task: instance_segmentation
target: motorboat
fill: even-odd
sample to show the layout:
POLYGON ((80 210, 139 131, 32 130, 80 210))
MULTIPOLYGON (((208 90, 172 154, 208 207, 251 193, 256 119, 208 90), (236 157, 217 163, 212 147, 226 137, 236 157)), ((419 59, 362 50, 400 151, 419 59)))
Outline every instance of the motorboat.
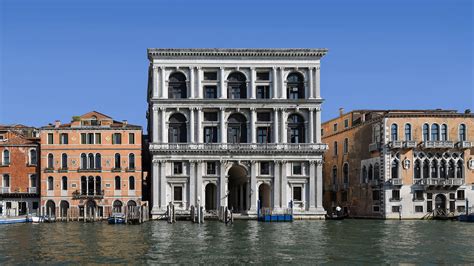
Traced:
POLYGON ((108 219, 108 224, 125 224, 126 222, 125 215, 121 213, 113 213, 108 219))

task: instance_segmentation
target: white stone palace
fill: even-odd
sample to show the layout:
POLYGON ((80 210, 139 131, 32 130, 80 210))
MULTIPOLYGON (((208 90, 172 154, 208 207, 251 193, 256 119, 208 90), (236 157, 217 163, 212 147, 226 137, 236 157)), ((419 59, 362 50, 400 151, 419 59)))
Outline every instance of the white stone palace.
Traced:
POLYGON ((256 217, 259 200, 262 207, 278 212, 287 211, 292 205, 295 218, 323 218, 325 214, 322 203, 323 190, 322 181, 322 155, 327 148, 326 144, 321 143, 321 105, 323 101, 320 95, 320 59, 327 53, 327 49, 148 49, 149 68, 148 95, 148 126, 152 164, 152 218, 158 218, 165 213, 171 201, 180 212, 189 211, 191 206, 202 205, 208 213, 222 206, 226 206, 239 216, 256 217))

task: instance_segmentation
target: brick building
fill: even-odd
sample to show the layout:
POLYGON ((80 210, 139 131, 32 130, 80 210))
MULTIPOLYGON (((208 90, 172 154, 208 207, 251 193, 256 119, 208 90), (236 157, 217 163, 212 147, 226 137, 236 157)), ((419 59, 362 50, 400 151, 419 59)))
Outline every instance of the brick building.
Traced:
POLYGON ((340 205, 349 216, 402 219, 452 216, 465 211, 466 199, 474 203, 474 115, 469 112, 461 113, 450 110, 357 110, 344 114, 342 110, 340 116, 322 124, 323 142, 329 144, 329 150, 325 155, 323 174, 324 178, 324 206, 329 211, 340 205))
POLYGON ((130 125, 127 121, 119 122, 106 115, 95 111, 79 116, 75 116, 70 124, 61 124, 59 121, 41 128, 41 204, 43 213, 54 215, 59 218, 92 216, 105 217, 112 212, 123 212, 125 206, 137 206, 142 204, 141 198, 142 192, 142 154, 142 131, 140 126, 130 125))
POLYGON ((39 174, 38 176, 39 166, 37 156, 39 149, 39 140, 37 137, 37 129, 21 125, 7 126, 0 126, 0 216, 18 216, 36 212, 39 205, 39 174))

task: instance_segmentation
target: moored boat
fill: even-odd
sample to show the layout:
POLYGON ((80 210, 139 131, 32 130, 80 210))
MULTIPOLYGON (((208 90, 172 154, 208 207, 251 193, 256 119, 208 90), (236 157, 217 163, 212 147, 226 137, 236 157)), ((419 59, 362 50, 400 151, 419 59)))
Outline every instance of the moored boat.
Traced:
POLYGON ((113 213, 108 219, 108 223, 111 224, 124 224, 126 223, 125 216, 124 214, 118 213, 113 213))
POLYGON ((0 217, 0 224, 10 224, 21 223, 25 223, 29 221, 27 217, 0 217))

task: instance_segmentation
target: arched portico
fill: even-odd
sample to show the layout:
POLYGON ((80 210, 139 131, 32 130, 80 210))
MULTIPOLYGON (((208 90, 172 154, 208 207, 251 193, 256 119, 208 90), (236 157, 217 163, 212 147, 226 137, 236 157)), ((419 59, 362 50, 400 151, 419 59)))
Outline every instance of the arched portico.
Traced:
POLYGON ((270 185, 266 183, 263 183, 259 185, 258 194, 258 198, 260 202, 260 207, 263 208, 271 208, 271 189, 270 185))
POLYGON ((249 194, 249 178, 247 170, 241 165, 234 164, 228 171, 228 186, 227 190, 228 204, 228 208, 235 212, 242 212, 248 210, 249 194))
POLYGON ((209 211, 216 210, 217 208, 217 188, 216 184, 212 183, 208 183, 205 187, 205 210, 209 211))

